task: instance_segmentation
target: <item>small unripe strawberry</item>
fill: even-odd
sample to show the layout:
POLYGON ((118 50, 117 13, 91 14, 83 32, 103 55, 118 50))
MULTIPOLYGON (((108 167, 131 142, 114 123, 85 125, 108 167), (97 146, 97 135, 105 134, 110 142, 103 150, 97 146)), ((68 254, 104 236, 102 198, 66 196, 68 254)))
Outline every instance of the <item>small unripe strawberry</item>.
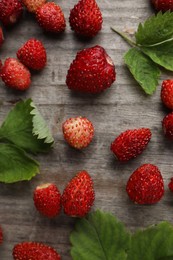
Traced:
POLYGON ((37 187, 34 192, 34 198, 33 196, 35 206, 40 213, 50 218, 57 216, 60 212, 61 208, 61 196, 59 191, 56 185, 51 183, 47 183, 49 184, 44 184, 37 187))
POLYGON ((90 210, 92 205, 93 205, 95 197, 94 191, 93 182, 89 174, 85 171, 81 171, 70 181, 64 190, 62 197, 62 204, 64 211, 64 213, 70 216, 77 217, 84 217, 90 210))
POLYGON ((44 68, 46 64, 47 58, 47 56, 45 48, 42 43, 42 42, 36 39, 32 38, 33 39, 30 39, 26 42, 23 45, 17 52, 17 56, 20 61, 26 66, 31 69, 36 70, 40 70, 44 68))
POLYGON ((59 33, 64 31, 66 26, 65 18, 63 13, 59 5, 58 5, 53 2, 50 2, 46 3, 37 9, 36 13, 36 17, 39 24, 45 31, 53 33, 59 33))
POLYGON ((111 146, 111 150, 119 161, 125 162, 131 159, 136 157, 142 153, 148 144, 150 140, 152 135, 150 129, 146 128, 140 128, 138 129, 126 130, 126 131, 122 133, 112 142, 111 146))
POLYGON ((46 0, 22 0, 22 2, 26 7, 29 12, 34 13, 36 12, 39 7, 46 3, 46 0))
POLYGON ((162 84, 161 93, 161 99, 164 105, 168 108, 172 110, 173 110, 173 80, 167 79, 169 80, 164 80, 162 84))
POLYGON ((14 24, 19 20, 23 13, 23 7, 20 1, 21 0, 0 0, 0 20, 3 24, 5 26, 10 26, 14 24))
POLYGON ((94 134, 94 128, 92 123, 87 118, 78 116, 80 117, 72 118, 70 118, 66 120, 63 124, 62 128, 63 128, 64 139, 68 142, 68 144, 77 149, 81 149, 86 147, 89 145, 93 138, 94 134))
POLYGON ((102 15, 98 5, 97 4, 95 0, 80 0, 74 7, 71 11, 70 14, 69 20, 72 31, 73 30, 79 35, 85 37, 93 37, 101 30, 103 21, 102 19, 102 15))
POLYGON ((173 140, 173 112, 165 116, 162 122, 162 126, 164 134, 169 140, 173 140))
POLYGON ((21 62, 14 58, 9 58, 5 60, 4 64, 1 68, 0 72, 0 76, 4 82, 7 87, 18 90, 25 90, 29 88, 31 81, 31 75, 29 71, 21 62))
POLYGON ((153 204, 158 202, 162 197, 164 193, 164 185, 162 176, 157 166, 150 164, 144 164, 134 171, 134 172, 130 177, 127 183, 126 190, 130 199, 134 202, 140 204, 153 204))
POLYGON ((24 243, 20 243, 14 246, 13 251, 13 256, 14 260, 60 260, 61 258, 59 254, 55 251, 55 249, 49 246, 42 243, 34 242, 22 242, 24 243))
POLYGON ((66 77, 66 83, 69 89, 76 91, 96 94, 101 92, 110 87, 116 78, 115 66, 112 60, 108 55, 105 50, 105 49, 98 45, 93 47, 82 50, 77 53, 76 57, 71 64, 66 77))

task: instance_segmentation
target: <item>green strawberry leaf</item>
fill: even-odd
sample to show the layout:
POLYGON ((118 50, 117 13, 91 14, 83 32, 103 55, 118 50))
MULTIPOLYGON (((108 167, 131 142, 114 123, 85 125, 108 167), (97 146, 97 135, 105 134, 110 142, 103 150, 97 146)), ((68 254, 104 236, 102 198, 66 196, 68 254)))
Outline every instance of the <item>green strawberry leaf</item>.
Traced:
POLYGON ((44 140, 44 143, 51 144, 53 144, 54 140, 50 132, 48 127, 47 126, 45 121, 41 115, 37 108, 33 102, 30 103, 31 107, 33 107, 33 110, 31 111, 31 115, 33 115, 33 134, 37 136, 37 139, 41 139, 44 140))
POLYGON ((154 15, 147 19, 143 25, 140 23, 138 27, 138 29, 135 35, 136 39, 136 43, 139 45, 145 45, 147 46, 160 43, 173 37, 173 13, 169 11, 163 14, 160 12, 156 15, 154 15))
POLYGON ((163 222, 157 225, 153 226, 152 226, 144 230, 137 231, 132 237, 131 242, 131 247, 129 251, 128 250, 128 255, 127 260, 150 260, 169 259, 169 258, 166 257, 172 257, 173 260, 173 226, 167 222, 163 222))
POLYGON ((123 260, 127 259, 126 251, 129 247, 130 241, 130 234, 126 230, 123 224, 116 219, 113 215, 106 213, 102 212, 98 210, 97 211, 89 214, 87 218, 79 219, 76 224, 75 229, 72 233, 70 237, 70 242, 71 240, 72 246, 71 253, 73 260, 86 260, 90 259, 95 260, 111 260, 115 259, 119 260, 123 260))
POLYGON ((146 55, 150 57, 153 61, 154 62, 167 69, 168 70, 173 71, 173 41, 171 41, 160 45, 147 48, 145 47, 141 47, 141 49, 146 55))
POLYGON ((4 139, 9 141, 23 149, 30 152, 34 153, 41 152, 45 152, 50 149, 53 143, 53 139, 46 126, 43 119, 36 108, 31 99, 26 100, 18 102, 15 106, 9 113, 6 118, 0 129, 0 138, 4 140, 4 139))
POLYGON ((173 256, 165 256, 167 257, 162 257, 158 259, 160 260, 173 260, 173 256))
POLYGON ((151 94, 155 91, 158 84, 159 77, 160 75, 160 71, 156 64, 153 62, 145 55, 140 51, 138 49, 132 48, 125 54, 124 59, 124 60, 130 71, 136 80, 147 94, 151 94))
POLYGON ((18 181, 29 180, 33 177, 38 173, 39 173, 39 164, 25 153, 22 149, 18 148, 14 145, 10 144, 0 143, 0 182, 11 183, 17 182, 18 181))

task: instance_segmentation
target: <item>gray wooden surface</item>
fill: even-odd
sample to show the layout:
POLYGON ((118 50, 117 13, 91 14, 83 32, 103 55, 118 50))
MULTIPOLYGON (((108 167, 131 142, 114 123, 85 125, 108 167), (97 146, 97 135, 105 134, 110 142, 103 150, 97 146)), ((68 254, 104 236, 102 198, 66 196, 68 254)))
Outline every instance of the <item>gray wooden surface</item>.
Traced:
MULTIPOLYGON (((54 220, 50 220, 40 215, 34 207, 32 197, 34 188, 41 183, 50 182, 55 182, 62 191, 70 179, 80 170, 85 169, 92 175, 95 185, 96 199, 93 209, 99 208, 111 212, 121 220, 132 230, 165 220, 173 222, 173 196, 168 190, 167 185, 173 174, 172 164, 173 160, 173 144, 166 141, 162 134, 161 123, 163 117, 167 112, 162 105, 160 99, 160 85, 154 95, 150 97, 145 95, 139 88, 124 65, 122 57, 124 53, 129 47, 122 39, 110 30, 110 26, 113 25, 120 30, 131 32, 136 28, 138 23, 143 21, 154 12, 148 0, 97 0, 102 11, 104 21, 102 30, 92 41, 82 41, 76 38, 74 34, 70 29, 68 21, 69 12, 76 2, 75 0, 68 1, 60 0, 55 2, 59 3, 65 14, 67 25, 65 33, 58 37, 54 37, 44 34, 31 15, 26 14, 23 20, 11 30, 5 32, 5 42, 0 51, 0 57, 3 61, 6 57, 14 57, 17 50, 21 44, 31 37, 35 37, 42 40, 47 50, 48 60, 47 67, 40 73, 35 73, 32 78, 32 87, 22 95, 16 94, 8 89, 0 81, 0 121, 2 121, 16 99, 32 97, 48 123, 55 139, 55 143, 53 151, 47 155, 40 155, 38 158, 41 164, 41 174, 35 177, 32 181, 8 185, 0 184, 0 222, 4 231, 4 242, 0 249, 0 260, 12 260, 11 252, 14 245, 19 242, 28 240, 33 241, 42 241, 56 248, 64 260, 71 260, 69 237, 76 220, 62 214, 54 220), (68 90, 65 84, 65 77, 70 64, 78 50, 97 44, 103 46, 115 62, 117 75, 117 80, 110 89, 99 95, 95 96, 75 94, 68 90), (143 163, 153 163, 159 167, 163 175, 165 183, 165 195, 161 202, 152 206, 138 206, 129 201, 125 188, 127 180, 132 172, 143 163), (116 161, 110 151, 110 144, 119 133, 127 129, 140 127, 150 127, 153 134, 152 139, 146 151, 136 159, 122 165, 116 161), (91 145, 83 151, 76 151, 68 146, 63 139, 61 128, 62 122, 69 117, 79 115, 86 116, 92 121, 95 127, 95 136, 91 145)), ((164 72, 161 80, 173 77, 173 74, 164 72)))

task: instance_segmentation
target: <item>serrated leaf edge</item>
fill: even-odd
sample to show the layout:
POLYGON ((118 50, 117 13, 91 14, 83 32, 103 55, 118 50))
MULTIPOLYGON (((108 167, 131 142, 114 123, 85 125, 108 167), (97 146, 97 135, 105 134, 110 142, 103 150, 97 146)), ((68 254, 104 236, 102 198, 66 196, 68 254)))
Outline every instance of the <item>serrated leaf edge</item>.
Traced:
POLYGON ((32 121, 33 123, 33 127, 32 131, 33 135, 37 137, 37 139, 44 140, 44 144, 45 143, 53 145, 54 141, 54 140, 50 132, 50 131, 47 126, 46 123, 43 118, 41 114, 32 100, 31 101, 30 106, 32 107, 32 111, 30 113, 33 117, 32 121), (45 126, 48 132, 48 135, 42 135, 37 129, 34 124, 34 120, 36 116, 39 116, 41 119, 43 123, 44 121, 44 128, 45 126))

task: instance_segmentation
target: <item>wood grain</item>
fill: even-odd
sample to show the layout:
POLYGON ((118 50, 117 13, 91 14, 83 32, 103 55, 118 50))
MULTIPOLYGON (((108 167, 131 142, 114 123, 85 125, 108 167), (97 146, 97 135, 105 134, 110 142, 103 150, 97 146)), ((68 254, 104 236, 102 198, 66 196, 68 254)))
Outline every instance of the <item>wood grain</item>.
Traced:
MULTIPOLYGON (((132 230, 162 221, 167 220, 173 223, 173 197, 168 190, 167 185, 173 175, 172 164, 173 144, 166 141, 162 134, 161 123, 163 117, 167 112, 160 103, 160 85, 154 95, 150 97, 146 96, 140 89, 129 73, 123 62, 123 54, 129 47, 122 39, 110 30, 110 26, 115 26, 120 30, 136 29, 138 23, 143 21, 154 12, 148 0, 97 0, 103 14, 104 22, 102 31, 93 39, 89 41, 80 41, 70 29, 68 22, 69 12, 76 2, 75 0, 68 1, 60 0, 56 2, 62 7, 67 21, 67 27, 65 33, 60 36, 54 37, 43 33, 32 15, 25 13, 24 17, 20 23, 10 30, 5 30, 5 42, 0 51, 0 60, 9 57, 15 57, 17 49, 30 37, 35 37, 42 40, 47 50, 48 58, 48 65, 42 72, 33 74, 31 88, 22 95, 17 94, 4 87, 4 83, 0 82, 0 121, 2 122, 7 113, 12 106, 12 102, 20 98, 27 98, 31 97, 38 106, 42 114, 47 121, 55 139, 54 149, 47 155, 38 156, 41 166, 41 173, 31 181, 8 185, 0 184, 0 222, 4 231, 4 242, 0 249, 0 259, 5 260, 13 259, 11 254, 14 244, 27 240, 42 241, 56 248, 61 255, 63 260, 71 260, 69 234, 73 229, 75 220, 62 214, 54 220, 50 220, 43 217, 35 210, 32 199, 33 190, 39 184, 45 182, 55 182, 62 192, 68 181, 80 170, 85 169, 90 173, 95 183, 96 199, 93 209, 99 208, 111 212, 121 220, 132 230), (67 71, 78 50, 97 44, 103 46, 115 62, 117 75, 117 79, 110 89, 99 95, 93 96, 73 93, 67 89, 65 82, 67 71), (159 167, 164 177, 166 191, 163 200, 154 206, 138 206, 130 202, 125 191, 126 183, 131 173, 143 163, 153 163, 159 167), (152 131, 152 139, 146 151, 136 159, 124 164, 118 163, 110 152, 110 144, 119 133, 127 129, 139 127, 149 127, 152 131), (62 122, 69 117, 79 115, 86 116, 92 121, 95 127, 95 136, 91 145, 83 151, 76 151, 68 146, 63 139, 61 128, 62 122)), ((161 80, 172 77, 171 73, 163 72, 161 80)))

